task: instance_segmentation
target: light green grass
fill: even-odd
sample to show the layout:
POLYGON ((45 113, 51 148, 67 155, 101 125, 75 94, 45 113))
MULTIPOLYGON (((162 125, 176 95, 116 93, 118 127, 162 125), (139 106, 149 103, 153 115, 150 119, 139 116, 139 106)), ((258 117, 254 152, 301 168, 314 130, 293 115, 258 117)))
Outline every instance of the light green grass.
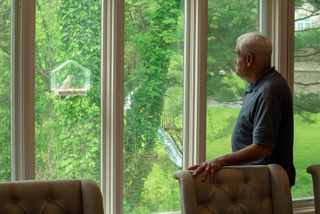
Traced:
POLYGON ((307 123, 302 120, 298 115, 295 115, 294 140, 294 161, 297 173, 296 181, 296 185, 292 189, 293 197, 297 199, 302 198, 308 198, 313 196, 312 178, 310 174, 306 172, 307 167, 313 164, 320 164, 320 156, 319 158, 320 150, 320 124, 319 120, 320 118, 320 114, 314 116, 316 117, 315 123, 307 123))
POLYGON ((207 107, 207 127, 206 132, 207 130, 206 137, 206 159, 208 160, 231 152, 231 137, 234 125, 237 117, 240 110, 239 108, 231 108, 211 107, 207 107))
MULTIPOLYGON (((319 156, 320 152, 320 121, 320 114, 315 115, 315 123, 307 123, 302 118, 295 114, 294 149, 294 162, 297 174, 296 179, 296 184, 292 189, 292 194, 294 199, 309 198, 313 196, 311 175, 306 172, 307 166, 314 164, 320 164, 320 160, 319 156)), ((240 109, 234 108, 229 108, 207 107, 207 135, 206 156, 207 160, 214 158, 221 155, 226 154, 231 152, 231 137, 234 124, 240 109)))
POLYGON ((172 177, 175 171, 179 170, 179 168, 175 166, 166 153, 164 149, 160 143, 156 147, 157 154, 155 154, 155 158, 152 171, 149 175, 146 181, 144 188, 142 205, 139 209, 137 213, 152 213, 165 212, 176 211, 180 210, 180 201, 179 182, 172 177))
MULTIPOLYGON (((180 209, 179 192, 179 184, 172 176, 175 170, 179 170, 173 164, 166 154, 162 146, 158 145, 157 150, 157 157, 153 166, 153 169, 146 181, 143 203, 145 205, 138 210, 142 213, 147 211, 172 211, 180 209)), ((297 173, 296 184, 292 189, 292 195, 294 200, 313 197, 313 193, 311 175, 306 172, 307 167, 312 164, 319 164, 320 160, 319 156, 320 152, 320 122, 310 124, 305 122, 297 115, 295 115, 294 152, 294 160, 297 173)), ((240 110, 239 108, 229 108, 207 107, 207 114, 207 160, 231 152, 231 143, 230 141, 235 121, 240 110)), ((316 121, 320 120, 320 113, 316 117, 316 121)))

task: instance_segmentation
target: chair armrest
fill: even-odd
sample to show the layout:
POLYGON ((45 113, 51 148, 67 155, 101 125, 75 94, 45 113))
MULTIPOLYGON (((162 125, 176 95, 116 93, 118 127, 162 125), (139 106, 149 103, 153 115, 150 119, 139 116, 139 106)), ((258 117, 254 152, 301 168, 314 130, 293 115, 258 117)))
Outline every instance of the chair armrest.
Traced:
POLYGON ((292 214, 293 212, 291 190, 288 176, 284 169, 280 166, 276 164, 272 164, 268 165, 270 173, 270 179, 272 191, 272 198, 274 209, 274 213, 277 214, 292 214))
POLYGON ((320 165, 312 165, 307 168, 307 172, 311 174, 312 175, 313 185, 314 194, 315 208, 316 214, 320 214, 320 165))
POLYGON ((82 200, 83 202, 83 210, 84 214, 92 214, 90 213, 99 214, 104 214, 102 198, 102 195, 100 189, 96 183, 93 180, 89 179, 81 179, 82 200))
POLYGON ((179 170, 174 173, 174 178, 178 180, 179 180, 180 194, 181 209, 181 213, 186 214, 192 214, 196 213, 197 204, 195 203, 197 202, 195 185, 193 180, 193 176, 192 175, 193 171, 183 170, 179 170), (188 188, 184 188, 180 183, 184 183, 188 188))

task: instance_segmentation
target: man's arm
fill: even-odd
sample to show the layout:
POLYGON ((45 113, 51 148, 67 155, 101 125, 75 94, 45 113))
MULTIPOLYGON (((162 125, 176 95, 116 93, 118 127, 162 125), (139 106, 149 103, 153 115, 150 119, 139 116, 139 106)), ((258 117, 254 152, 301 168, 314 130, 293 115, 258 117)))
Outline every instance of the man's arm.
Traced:
POLYGON ((272 152, 272 147, 270 146, 261 145, 255 144, 253 144, 243 149, 236 152, 225 155, 197 165, 187 168, 190 170, 196 170, 193 175, 196 176, 201 172, 204 171, 202 178, 203 182, 207 177, 208 173, 210 173, 210 182, 213 182, 214 175, 216 171, 218 171, 221 167, 226 166, 238 165, 245 164, 262 159, 262 158, 271 154, 272 152))

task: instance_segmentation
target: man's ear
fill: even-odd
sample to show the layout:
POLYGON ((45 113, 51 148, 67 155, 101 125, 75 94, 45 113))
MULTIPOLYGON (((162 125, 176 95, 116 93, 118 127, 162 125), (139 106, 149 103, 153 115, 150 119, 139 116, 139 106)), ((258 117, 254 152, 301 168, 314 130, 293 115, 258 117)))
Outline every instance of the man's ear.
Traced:
POLYGON ((248 67, 252 66, 253 62, 254 59, 252 54, 250 53, 248 53, 247 56, 247 65, 248 67))

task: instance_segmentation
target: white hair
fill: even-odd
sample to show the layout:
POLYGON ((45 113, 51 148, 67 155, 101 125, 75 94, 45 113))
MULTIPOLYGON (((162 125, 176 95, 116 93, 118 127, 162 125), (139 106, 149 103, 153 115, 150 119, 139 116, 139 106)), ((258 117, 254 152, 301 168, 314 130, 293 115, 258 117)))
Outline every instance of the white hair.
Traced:
POLYGON ((270 40, 263 34, 259 32, 252 32, 244 34, 237 39, 237 43, 238 51, 242 54, 246 54, 250 53, 254 55, 260 55, 264 57, 266 61, 271 60, 272 48, 272 44, 270 40))

